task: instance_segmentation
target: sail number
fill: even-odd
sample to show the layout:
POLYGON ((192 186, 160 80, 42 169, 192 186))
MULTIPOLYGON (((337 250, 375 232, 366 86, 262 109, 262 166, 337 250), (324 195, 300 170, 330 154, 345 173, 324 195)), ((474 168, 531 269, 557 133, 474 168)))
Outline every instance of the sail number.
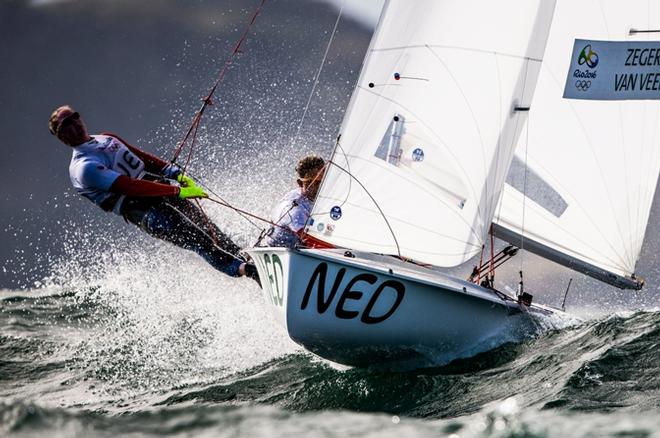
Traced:
POLYGON ((283 267, 280 259, 275 253, 271 256, 265 253, 263 257, 266 270, 268 274, 268 281, 270 285, 270 293, 265 294, 270 298, 273 305, 279 306, 283 306, 283 267))
MULTIPOLYGON (((357 289, 359 285, 363 287, 367 285, 374 286, 380 281, 376 275, 369 273, 361 273, 348 280, 336 302, 334 314, 337 318, 350 320, 359 317, 361 322, 367 324, 379 324, 392 316, 400 305, 405 295, 405 285, 397 280, 386 280, 377 285, 368 301, 363 299, 365 293, 357 289), (394 301, 386 312, 381 309, 377 314, 375 309, 380 299, 388 299, 387 296, 393 293, 395 294, 394 301), (361 310, 351 310, 346 307, 355 308, 355 304, 347 306, 352 301, 364 306, 361 310)), ((326 283, 328 279, 328 264, 323 262, 318 265, 312 274, 303 297, 300 310, 306 310, 315 290, 316 293, 316 309, 319 314, 324 314, 331 306, 337 295, 346 273, 346 268, 339 269, 333 281, 329 294, 326 294, 326 283)))

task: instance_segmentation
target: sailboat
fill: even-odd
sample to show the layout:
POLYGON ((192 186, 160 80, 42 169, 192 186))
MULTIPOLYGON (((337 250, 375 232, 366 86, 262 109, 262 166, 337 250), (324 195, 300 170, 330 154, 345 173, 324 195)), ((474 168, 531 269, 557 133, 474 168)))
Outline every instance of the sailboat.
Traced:
POLYGON ((660 43, 650 43, 654 29, 660 29, 660 6, 644 0, 623 3, 613 0, 502 0, 498 2, 474 0, 391 0, 386 3, 370 45, 318 195, 304 232, 334 248, 253 248, 249 252, 258 268, 266 301, 291 338, 306 349, 333 362, 357 367, 395 363, 440 364, 479 353, 525 334, 536 334, 557 310, 534 303, 531 295, 520 289, 516 295, 496 290, 491 282, 481 281, 483 265, 490 268, 483 276, 491 279, 493 263, 481 263, 488 242, 493 236, 621 288, 639 289, 644 281, 634 274, 660 169, 659 91, 613 88, 613 76, 658 73, 660 67, 617 65, 632 49, 639 61, 642 51, 660 53, 660 43), (448 268, 478 264, 471 279, 454 278, 448 268))

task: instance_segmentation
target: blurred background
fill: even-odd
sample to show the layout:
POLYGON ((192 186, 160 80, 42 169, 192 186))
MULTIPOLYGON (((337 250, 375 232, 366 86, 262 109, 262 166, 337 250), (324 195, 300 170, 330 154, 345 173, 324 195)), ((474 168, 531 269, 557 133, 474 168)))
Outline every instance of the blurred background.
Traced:
MULTIPOLYGON (((170 159, 197 108, 260 1, 189 1, 167 0, 136 2, 124 0, 46 1, 3 0, 0 4, 0 56, 3 66, 0 70, 1 142, 4 157, 0 169, 8 183, 2 194, 0 264, 0 288, 30 288, 47 274, 68 245, 92 246, 100 228, 122 234, 134 232, 118 217, 100 212, 95 206, 74 194, 67 174, 70 151, 47 132, 47 120, 52 110, 62 104, 72 104, 84 117, 92 134, 108 130, 145 149, 170 159), (63 236, 74 229, 85 230, 74 239, 63 236)), ((295 160, 311 150, 328 155, 382 2, 371 0, 345 10, 298 141, 293 143, 311 87, 339 11, 334 2, 274 0, 268 2, 225 80, 216 93, 215 106, 207 110, 192 172, 201 175, 220 195, 258 213, 268 214, 273 202, 293 184, 295 160)), ((245 230, 242 223, 226 225, 244 245, 254 241, 254 230, 245 230)), ((231 215, 225 220, 245 222, 231 215)))

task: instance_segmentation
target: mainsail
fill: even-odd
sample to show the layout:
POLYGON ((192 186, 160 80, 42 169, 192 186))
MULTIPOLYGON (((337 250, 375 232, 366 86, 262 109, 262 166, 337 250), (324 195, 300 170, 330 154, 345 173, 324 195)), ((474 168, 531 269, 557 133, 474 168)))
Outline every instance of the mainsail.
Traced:
MULTIPOLYGON (((572 75, 571 54, 576 39, 608 41, 628 41, 632 51, 635 43, 659 37, 660 22, 660 2, 645 0, 584 0, 579 2, 558 1, 540 75, 528 121, 528 132, 523 132, 510 175, 494 220, 495 235, 555 261, 622 288, 640 288, 642 283, 633 276, 643 241, 660 169, 660 104, 658 100, 633 100, 615 101, 562 99, 567 74, 572 75), (523 169, 526 160, 528 170, 526 178, 523 169)), ((653 57, 650 61, 637 59, 642 73, 660 73, 660 64, 653 57)), ((660 98, 660 90, 649 84, 646 98, 660 98)), ((583 86, 592 84, 571 77, 570 86, 583 86)), ((597 49, 590 47, 586 50, 595 62, 598 58, 597 49)), ((635 63, 633 50, 628 64, 635 63)), ((660 43, 655 43, 656 51, 660 56, 660 43)))
POLYGON ((396 254, 438 266, 457 266, 480 252, 485 241, 534 91, 553 14, 554 0, 502 0, 498 1, 458 0, 391 0, 385 6, 342 126, 341 134, 311 216, 307 233, 335 245, 384 254, 396 254))

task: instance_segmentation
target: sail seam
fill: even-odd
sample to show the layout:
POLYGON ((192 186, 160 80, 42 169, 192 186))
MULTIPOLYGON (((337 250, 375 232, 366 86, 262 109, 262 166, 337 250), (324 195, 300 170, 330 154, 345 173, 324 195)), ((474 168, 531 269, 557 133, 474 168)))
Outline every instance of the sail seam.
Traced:
MULTIPOLYGON (((626 263, 617 250, 609 238, 608 234, 603 231, 579 202, 575 202, 576 197, 572 195, 572 191, 559 181, 539 163, 534 166, 544 170, 549 179, 554 181, 557 186, 561 187, 563 192, 572 199, 571 206, 580 210, 590 223, 598 232, 603 240, 607 243, 613 254, 616 254, 618 260, 621 267, 625 267, 626 263)), ((603 184, 605 184, 603 172, 596 158, 594 151, 593 143, 586 128, 579 117, 579 111, 576 109, 573 101, 569 100, 566 103, 572 112, 573 118, 579 126, 584 137, 589 150, 599 171, 599 175, 603 184)), ((556 75, 548 68, 547 71, 558 90, 563 89, 563 87, 557 79, 556 75)), ((613 215, 615 212, 611 200, 608 198, 610 208, 613 215)), ((610 259, 599 251, 594 251, 602 257, 610 259)), ((619 229, 619 236, 622 237, 621 229, 619 229)))
MULTIPOLYGON (((461 215, 456 211, 454 206, 441 198, 435 196, 430 192, 410 178, 405 177, 405 175, 398 174, 393 171, 394 170, 387 167, 376 166, 382 170, 393 175, 400 177, 411 184, 428 194, 434 199, 446 206, 449 207, 449 211, 459 218, 476 238, 479 240, 479 235, 472 225, 461 215)), ((363 157, 356 155, 347 154, 346 156, 352 158, 356 160, 360 160, 364 161, 367 165, 373 165, 373 163, 363 157)))
MULTIPOLYGON (((625 274, 626 270, 610 258, 606 256, 602 256, 604 260, 595 260, 582 252, 556 242, 551 242, 541 235, 533 232, 527 231, 527 239, 533 241, 540 243, 557 250, 572 257, 581 261, 589 263, 614 273, 619 272, 625 274)), ((595 249, 578 237, 578 236, 559 226, 558 228, 577 241, 582 243, 587 249, 595 249)), ((497 224, 517 234, 522 234, 520 227, 509 224, 506 220, 502 220, 508 225, 497 224)), ((621 274, 617 275, 626 276, 621 274)))
MULTIPOLYGON (((411 222, 405 221, 392 215, 389 216, 396 219, 398 222, 407 224, 428 232, 445 238, 477 247, 480 247, 473 243, 465 242, 461 239, 439 233, 435 230, 424 227, 421 227, 411 222)), ((384 216, 382 211, 375 200, 368 191, 364 185, 353 175, 334 162, 330 161, 330 163, 341 170, 346 173, 359 184, 360 184, 365 191, 370 197, 378 209, 378 212, 384 216)), ((363 206, 346 201, 345 200, 342 205, 352 205, 372 213, 377 213, 375 211, 363 206)), ((446 205, 449 205, 441 199, 435 198, 440 202, 446 205)), ((350 157, 363 160, 363 157, 354 156, 350 157)), ((333 198, 323 196, 324 199, 333 200, 333 198)), ((323 211, 318 214, 326 214, 323 211)), ((468 229, 470 225, 466 223, 468 229)), ((459 218, 463 218, 459 214, 459 218)), ((383 169, 387 171, 389 169, 383 169)), ((367 160, 368 165, 370 164, 367 160)))
POLYGON ((380 52, 395 51, 409 49, 440 48, 438 49, 451 49, 488 54, 495 54, 506 57, 537 62, 541 63, 543 60, 539 58, 517 55, 509 53, 482 49, 457 46, 443 45, 410 45, 406 46, 400 46, 384 48, 375 48, 370 50, 370 52, 380 52))
MULTIPOLYGON (((367 89, 360 87, 361 90, 375 95, 381 98, 397 105, 412 115, 436 138, 447 153, 451 156, 454 161, 454 164, 459 168, 468 184, 475 200, 478 199, 476 191, 468 175, 468 172, 463 167, 452 150, 435 130, 419 117, 411 110, 390 98, 374 93, 367 89)), ((477 239, 480 240, 479 233, 478 234, 470 224, 469 226, 477 239)))
MULTIPOLYGON (((621 265, 622 260, 616 260, 604 254, 596 248, 582 239, 577 235, 571 232, 559 223, 555 223, 556 228, 562 231, 576 241, 580 243, 585 247, 592 250, 593 252, 601 257, 601 261, 597 261, 590 257, 582 254, 582 253, 558 243, 552 243, 558 247, 565 248, 575 254, 579 254, 586 259, 590 259, 598 263, 609 264, 618 270, 625 271, 624 267, 621 265)), ((537 212, 534 205, 535 204, 531 204, 527 207, 539 216, 543 217, 543 215, 537 212)), ((507 222, 505 217, 500 219, 504 222, 507 222)), ((546 239, 541 236, 535 240, 546 239)), ((517 203, 522 203, 522 201, 516 199, 517 203)), ((513 229, 513 226, 507 226, 507 228, 513 229)), ((591 219, 588 215, 587 217, 591 222, 591 219)), ((534 201, 530 199, 531 202, 534 203, 534 201)), ((546 211, 543 208, 542 211, 546 211)))
MULTIPOLYGON (((429 51, 443 67, 450 77, 463 98, 464 102, 468 109, 476 130, 480 143, 482 155, 482 162, 484 175, 486 175, 484 182, 486 193, 488 197, 488 191, 489 187, 488 180, 485 151, 485 146, 483 140, 483 135, 473 109, 463 89, 454 75, 442 59, 427 45, 429 51)), ((481 221, 481 227, 485 226, 483 214, 480 203, 477 201, 477 214, 481 221)), ((481 234, 476 235, 481 243, 481 234)))
POLYGON ((299 139, 301 129, 303 124, 315 91, 322 71, 337 30, 346 0, 344 0, 340 9, 323 56, 317 72, 314 79, 312 88, 309 95, 300 121, 298 125, 292 145, 295 146, 299 139))
POLYGON ((365 192, 369 197, 377 208, 390 231, 394 241, 399 257, 401 257, 400 247, 398 241, 394 232, 386 216, 383 212, 376 200, 373 197, 367 188, 362 184, 360 180, 355 177, 354 175, 332 161, 328 160, 329 163, 335 166, 342 171, 345 172, 361 186, 365 192))

